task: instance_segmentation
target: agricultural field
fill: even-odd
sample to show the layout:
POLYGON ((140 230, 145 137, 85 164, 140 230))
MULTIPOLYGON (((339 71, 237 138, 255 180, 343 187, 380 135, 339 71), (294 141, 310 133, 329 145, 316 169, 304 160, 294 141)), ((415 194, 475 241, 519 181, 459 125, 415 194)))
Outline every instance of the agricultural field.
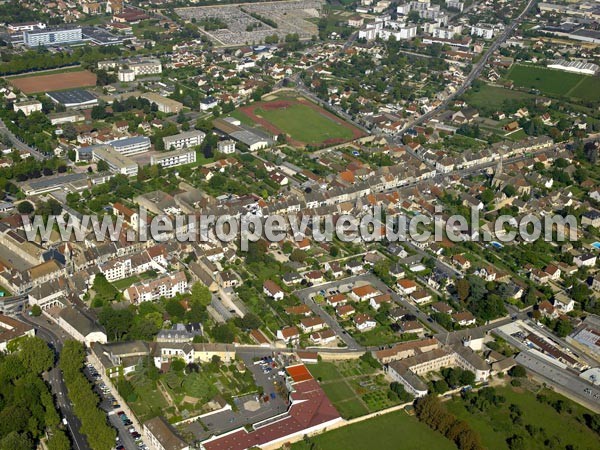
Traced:
POLYGON ((8 80, 12 85, 26 94, 32 94, 42 92, 47 92, 87 87, 96 86, 96 75, 88 70, 79 70, 77 71, 72 71, 52 73, 41 75, 33 75, 29 74, 21 77, 11 77, 8 80))
POLYGON ((361 360, 357 359, 337 362, 319 362, 318 364, 309 366, 309 370, 314 377, 320 381, 322 387, 330 400, 343 417, 347 419, 353 418, 394 406, 397 402, 388 399, 389 382, 385 380, 384 375, 361 360))
POLYGON ((308 450, 312 449, 327 450, 362 450, 366 449, 391 450, 401 449, 406 450, 445 450, 456 449, 454 444, 441 435, 431 430, 412 416, 403 411, 397 411, 389 413, 318 435, 292 445, 292 450, 308 450))
POLYGON ((496 389, 496 393, 506 400, 498 405, 491 404, 484 406, 484 412, 476 408, 469 408, 463 399, 455 398, 445 404, 448 410, 459 418, 467 421, 478 434, 484 447, 498 449, 510 449, 508 440, 517 435, 526 449, 562 448, 593 449, 598 447, 598 436, 585 425, 583 415, 590 412, 586 409, 554 392, 526 382, 527 388, 504 387, 496 389), (536 395, 542 396, 539 400, 536 395))
POLYGON ((508 71, 507 78, 513 81, 517 87, 536 89, 543 93, 548 95, 572 97, 587 100, 592 100, 600 98, 600 83, 598 77, 572 73, 536 66, 516 64, 508 71))
POLYGON ((304 146, 308 145, 321 147, 339 144, 362 136, 362 132, 326 110, 302 97, 283 97, 272 96, 271 100, 257 102, 239 109, 239 112, 246 116, 251 122, 260 126, 272 134, 276 135, 285 134, 290 144, 297 146, 304 146))

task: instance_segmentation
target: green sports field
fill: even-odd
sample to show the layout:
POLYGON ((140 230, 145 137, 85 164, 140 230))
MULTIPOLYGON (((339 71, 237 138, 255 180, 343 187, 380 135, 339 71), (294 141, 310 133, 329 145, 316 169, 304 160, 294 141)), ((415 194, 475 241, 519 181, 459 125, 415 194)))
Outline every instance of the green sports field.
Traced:
POLYGON ((272 99, 255 103, 241 108, 235 113, 236 117, 245 116, 244 124, 249 121, 262 127, 267 131, 275 135, 284 134, 292 145, 309 145, 316 146, 333 145, 349 141, 363 135, 360 130, 317 105, 302 97, 273 96, 272 99))
POLYGON ((254 112, 259 116, 270 122, 287 134, 294 140, 311 143, 319 143, 331 139, 336 139, 351 140, 353 135, 352 131, 343 125, 324 115, 320 112, 304 104, 295 103, 280 109, 272 110, 257 108, 254 112))
POLYGON ((507 78, 513 81, 517 87, 536 89, 543 93, 548 95, 572 97, 584 100, 594 100, 600 98, 600 79, 597 77, 579 74, 571 73, 539 66, 516 64, 508 71, 507 78))
POLYGON ((327 450, 363 450, 367 449, 388 450, 444 450, 456 449, 455 445, 440 434, 430 430, 427 426, 419 422, 415 417, 407 415, 404 411, 397 411, 350 425, 310 438, 308 443, 303 441, 292 445, 292 450, 308 450, 312 449, 327 450))

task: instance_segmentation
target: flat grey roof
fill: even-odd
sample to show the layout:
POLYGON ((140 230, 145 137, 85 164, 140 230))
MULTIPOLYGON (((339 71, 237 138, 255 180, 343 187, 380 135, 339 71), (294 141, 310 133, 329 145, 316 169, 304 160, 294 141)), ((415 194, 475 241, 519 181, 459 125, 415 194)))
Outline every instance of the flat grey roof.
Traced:
POLYGON ((78 104, 90 102, 97 99, 93 94, 85 90, 79 89, 73 89, 75 90, 62 91, 47 93, 46 95, 58 103, 65 104, 78 104))

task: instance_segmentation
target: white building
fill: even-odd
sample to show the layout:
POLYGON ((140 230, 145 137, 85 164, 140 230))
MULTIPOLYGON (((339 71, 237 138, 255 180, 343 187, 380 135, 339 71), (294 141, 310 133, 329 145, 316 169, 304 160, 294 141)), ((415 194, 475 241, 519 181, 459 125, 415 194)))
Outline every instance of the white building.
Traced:
POLYGON ((58 314, 57 321, 58 325, 77 341, 82 342, 88 347, 94 342, 98 342, 103 344, 107 342, 107 336, 106 334, 95 321, 87 317, 83 312, 71 307, 65 307, 58 314))
POLYGON ((133 82, 135 79, 135 73, 133 70, 129 69, 120 69, 118 73, 118 80, 121 82, 133 82))
POLYGON ((547 65, 548 68, 552 68, 569 72, 578 73, 588 75, 595 75, 599 70, 599 66, 595 64, 579 61, 575 61, 557 60, 547 65))
POLYGON ((129 61, 127 65, 134 72, 135 76, 141 76, 145 75, 158 74, 162 73, 162 65, 160 60, 151 58, 141 58, 143 59, 133 61, 129 61))
POLYGON ((28 100, 30 101, 25 101, 13 104, 13 108, 15 112, 19 112, 19 111, 23 112, 27 116, 34 112, 42 111, 42 102, 35 100, 28 100))
POLYGON ((175 429, 162 417, 159 416, 147 421, 143 425, 143 430, 144 440, 152 450, 190 450, 188 444, 182 439, 178 435, 175 429))
POLYGON ((494 35, 494 27, 490 25, 486 24, 477 24, 470 27, 471 28, 470 34, 474 36, 480 37, 484 39, 492 39, 494 35))
POLYGON ((10 317, 0 314, 0 352, 5 352, 9 343, 13 340, 28 336, 33 338, 35 335, 35 329, 31 326, 25 323, 10 317))
POLYGON ((110 141, 106 144, 111 146, 115 151, 122 155, 131 155, 145 152, 151 149, 151 142, 149 138, 145 136, 135 136, 133 137, 128 137, 110 141))
POLYGON ((196 150, 181 150, 179 151, 167 152, 162 154, 156 155, 152 155, 150 163, 152 165, 160 165, 163 167, 174 167, 187 164, 196 163, 196 150))
POLYGON ((217 106, 218 105, 218 101, 213 97, 208 97, 200 101, 200 109, 203 111, 207 111, 217 106))
POLYGON ((9 33, 14 33, 28 31, 33 31, 37 29, 41 30, 46 29, 46 24, 41 22, 29 22, 25 23, 8 24, 7 28, 9 33))
POLYGON ((184 148, 193 147, 202 144, 206 135, 201 131, 195 130, 184 132, 171 136, 167 136, 163 138, 164 148, 167 150, 176 150, 184 148))
POLYGON ((82 28, 56 28, 58 29, 45 30, 47 29, 26 31, 23 32, 23 41, 26 46, 31 47, 46 46, 73 43, 83 41, 82 28))
POLYGON ((230 154, 235 153, 236 148, 235 147, 235 141, 231 140, 226 140, 222 141, 219 141, 217 145, 217 151, 220 153, 226 154, 230 154))
POLYGON ((176 273, 165 275, 159 278, 134 284, 124 292, 124 297, 133 303, 137 304, 148 301, 156 301, 162 297, 167 298, 172 298, 179 294, 184 293, 188 287, 188 283, 184 272, 176 272, 176 273))
POLYGON ((111 172, 122 174, 129 176, 135 176, 138 172, 138 165, 128 157, 116 151, 110 146, 94 146, 92 150, 92 160, 97 162, 97 161, 101 160, 106 162, 111 172))

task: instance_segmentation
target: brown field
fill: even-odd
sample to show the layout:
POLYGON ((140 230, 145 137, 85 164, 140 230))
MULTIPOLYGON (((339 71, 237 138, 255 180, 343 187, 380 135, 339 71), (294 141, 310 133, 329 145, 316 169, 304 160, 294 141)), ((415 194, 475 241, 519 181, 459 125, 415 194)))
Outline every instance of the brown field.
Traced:
POLYGON ((31 94, 41 92, 46 92, 87 87, 96 85, 96 75, 90 71, 84 70, 85 71, 70 72, 23 77, 21 78, 12 78, 8 80, 12 85, 26 94, 31 94))

